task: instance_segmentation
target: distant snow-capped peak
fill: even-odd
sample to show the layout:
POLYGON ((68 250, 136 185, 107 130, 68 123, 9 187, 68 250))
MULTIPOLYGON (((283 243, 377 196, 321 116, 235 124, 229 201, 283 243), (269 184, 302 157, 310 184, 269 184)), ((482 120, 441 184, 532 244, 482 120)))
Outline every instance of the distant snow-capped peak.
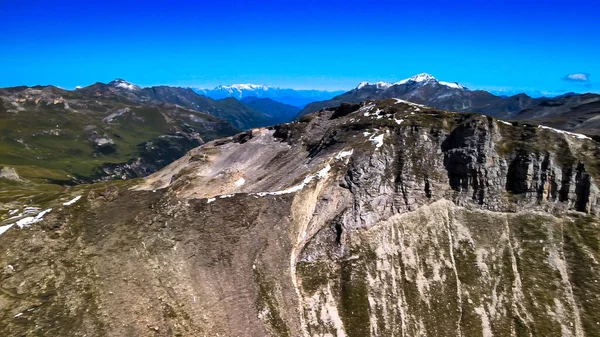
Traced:
POLYGON ((227 91, 232 92, 235 90, 239 91, 246 90, 269 90, 270 88, 271 87, 265 85, 249 84, 233 84, 231 85, 221 85, 217 86, 214 90, 223 90, 227 91))
POLYGON ((139 90, 142 89, 138 86, 121 79, 117 79, 109 83, 109 85, 120 88, 122 88, 133 91, 135 90, 139 90))
POLYGON ((433 76, 427 73, 422 73, 395 83, 394 84, 398 85, 405 84, 411 82, 417 83, 423 85, 429 83, 437 83, 444 86, 456 89, 460 89, 463 90, 467 88, 455 82, 449 82, 439 81, 433 76))
POLYGON ((386 89, 395 85, 400 85, 410 83, 415 83, 419 85, 425 85, 430 83, 434 83, 445 86, 451 88, 463 90, 467 88, 455 82, 449 82, 439 81, 433 76, 427 73, 422 73, 411 77, 394 83, 386 82, 378 82, 372 83, 364 81, 359 84, 355 89, 360 89, 369 86, 376 86, 377 89, 386 89))
POLYGON ((409 82, 426 83, 431 82, 433 81, 438 82, 436 78, 431 75, 427 73, 421 73, 409 78, 400 81, 395 83, 393 83, 397 85, 404 84, 409 82))

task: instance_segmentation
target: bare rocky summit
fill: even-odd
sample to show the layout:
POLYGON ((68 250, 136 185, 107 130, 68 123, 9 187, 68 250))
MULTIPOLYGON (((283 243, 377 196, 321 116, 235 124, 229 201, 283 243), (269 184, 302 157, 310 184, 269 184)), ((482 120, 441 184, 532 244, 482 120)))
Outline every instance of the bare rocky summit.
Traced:
POLYGON ((0 236, 0 334, 10 336, 336 336, 600 336, 600 233, 599 148, 596 142, 584 136, 524 123, 510 123, 478 114, 455 114, 395 99, 343 105, 304 116, 297 122, 254 130, 206 143, 142 181, 85 186, 83 198, 71 206, 56 205, 43 221, 24 229, 12 228, 0 236))

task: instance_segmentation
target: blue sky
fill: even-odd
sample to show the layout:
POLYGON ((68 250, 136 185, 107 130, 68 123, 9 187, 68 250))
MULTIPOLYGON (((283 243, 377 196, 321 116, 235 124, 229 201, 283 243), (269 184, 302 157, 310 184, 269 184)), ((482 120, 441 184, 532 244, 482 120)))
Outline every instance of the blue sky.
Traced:
POLYGON ((212 88, 217 84, 254 83, 296 88, 348 89, 363 81, 396 81, 426 71, 443 81, 456 81, 468 87, 495 90, 539 92, 600 91, 600 28, 595 17, 600 8, 594 1, 425 1, 314 1, 128 1, 84 1, 0 0, 0 87, 18 85, 53 84, 66 88, 88 85, 97 81, 106 82, 118 77, 143 86, 161 84, 212 88))

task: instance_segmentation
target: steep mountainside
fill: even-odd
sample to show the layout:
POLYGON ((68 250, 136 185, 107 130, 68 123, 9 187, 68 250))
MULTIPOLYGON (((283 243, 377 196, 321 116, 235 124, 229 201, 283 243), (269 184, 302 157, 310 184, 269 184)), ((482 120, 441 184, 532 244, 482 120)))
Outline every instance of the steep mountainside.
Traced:
POLYGON ((429 74, 420 74, 413 77, 394 83, 387 83, 383 82, 371 83, 364 82, 352 90, 329 100, 309 104, 301 111, 300 115, 308 114, 326 108, 337 106, 344 102, 358 103, 367 100, 376 100, 396 98, 445 110, 460 112, 476 112, 499 117, 509 117, 525 108, 535 105, 538 101, 524 94, 507 97, 495 96, 484 90, 470 90, 458 84, 439 81, 429 74))
MULTIPOLYGON (((49 211, 19 224, 7 219, 0 231, 0 335, 97 336, 575 336, 600 336, 600 237, 599 144, 580 135, 473 114, 454 114, 398 100, 341 105, 303 118, 296 122, 247 132, 205 144, 133 187, 125 182, 75 188, 68 197, 36 205, 49 211)), ((15 209, 3 217, 26 213, 26 209, 15 209)))
POLYGON ((241 102, 246 105, 257 111, 259 111, 270 116, 278 123, 283 123, 291 121, 299 114, 300 108, 273 100, 269 98, 248 97, 241 99, 241 102))
POLYGON ((228 97, 233 97, 240 100, 247 97, 269 98, 279 102, 301 108, 310 103, 317 101, 328 100, 336 96, 344 93, 344 91, 301 90, 279 88, 253 84, 235 84, 233 85, 220 85, 212 89, 195 89, 199 94, 216 99, 222 99, 228 97))

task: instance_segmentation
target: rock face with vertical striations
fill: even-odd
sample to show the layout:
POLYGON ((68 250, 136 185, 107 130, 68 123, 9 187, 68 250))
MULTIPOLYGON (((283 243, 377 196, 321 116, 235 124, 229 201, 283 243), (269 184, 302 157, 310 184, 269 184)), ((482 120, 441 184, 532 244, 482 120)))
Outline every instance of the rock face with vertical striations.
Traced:
POLYGON ((27 230, 11 229, 0 236, 1 257, 0 332, 4 335, 203 336, 598 336, 600 332, 600 237, 599 146, 585 136, 533 125, 506 122, 477 114, 456 114, 394 99, 345 105, 302 117, 299 121, 251 131, 206 143, 134 186, 114 183, 89 187, 77 205, 53 212, 27 230))

